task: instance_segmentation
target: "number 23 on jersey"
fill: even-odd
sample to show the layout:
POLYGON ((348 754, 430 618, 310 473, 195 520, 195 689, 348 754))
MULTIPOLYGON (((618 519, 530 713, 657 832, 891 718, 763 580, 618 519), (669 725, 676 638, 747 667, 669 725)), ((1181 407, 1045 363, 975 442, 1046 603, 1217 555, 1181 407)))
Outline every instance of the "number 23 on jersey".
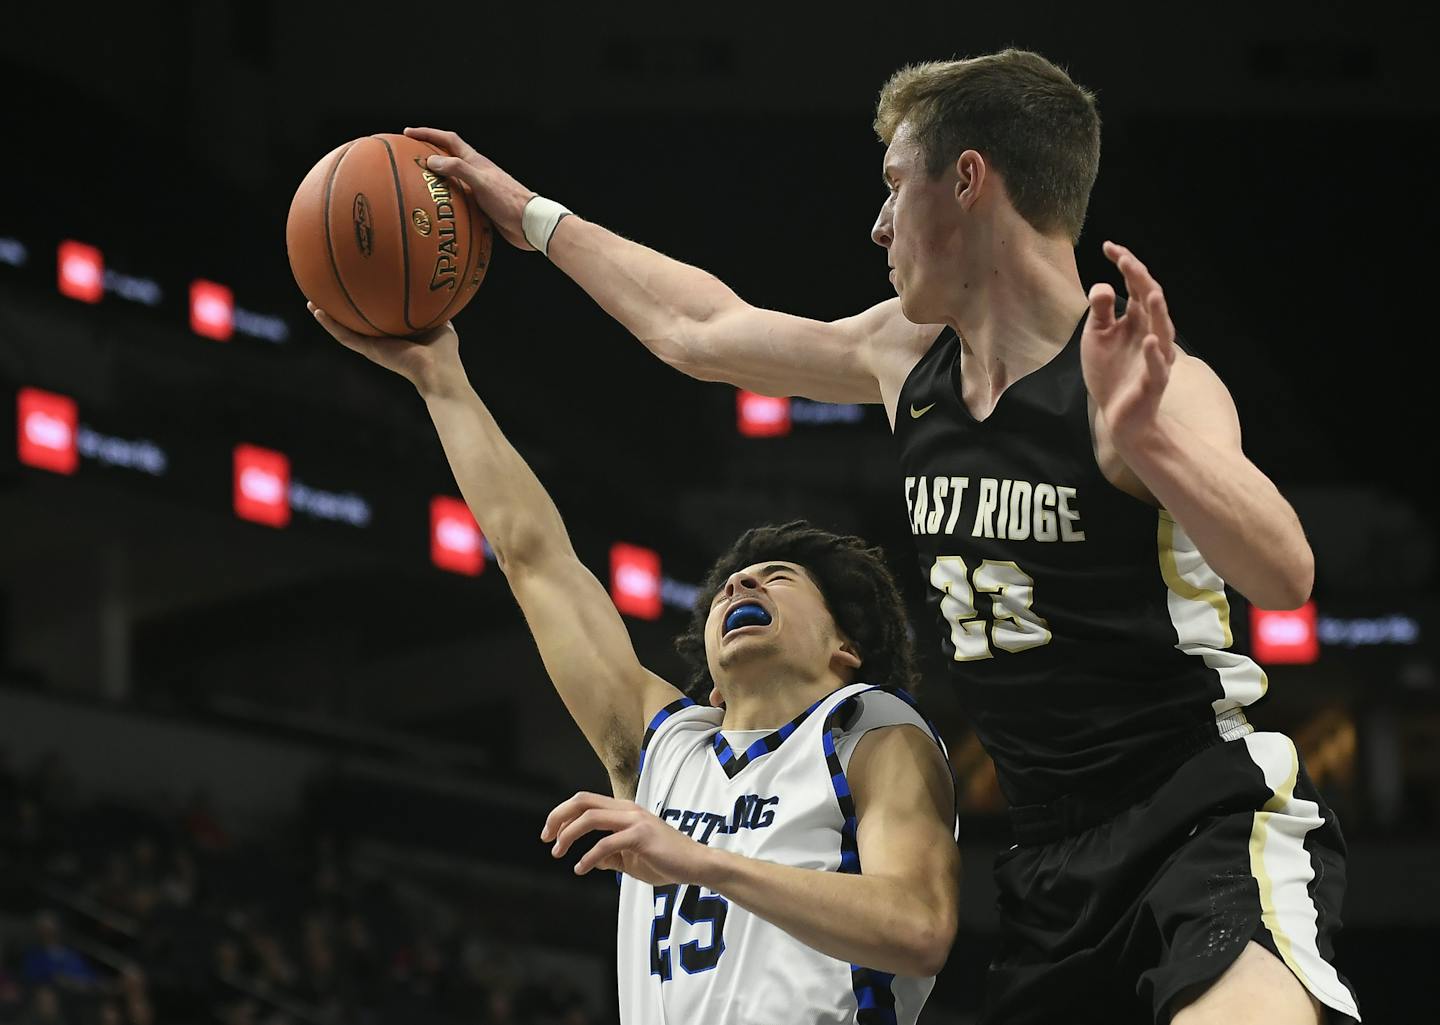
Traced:
POLYGON ((930 568, 930 584, 942 592, 941 611, 950 625, 955 661, 970 661, 994 657, 994 648, 1014 653, 1045 645, 1051 640, 1052 635, 1045 620, 1033 610, 1034 580, 1011 561, 984 560, 972 572, 961 556, 941 555, 930 568), (977 594, 991 594, 988 622, 976 606, 977 594))

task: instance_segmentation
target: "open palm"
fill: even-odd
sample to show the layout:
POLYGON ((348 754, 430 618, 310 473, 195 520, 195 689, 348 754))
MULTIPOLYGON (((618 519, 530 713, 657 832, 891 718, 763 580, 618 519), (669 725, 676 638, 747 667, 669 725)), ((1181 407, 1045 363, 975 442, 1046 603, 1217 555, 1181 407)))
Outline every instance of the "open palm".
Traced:
POLYGON ((1116 317, 1116 295, 1112 285, 1094 284, 1089 293, 1091 312, 1081 337, 1081 355, 1085 384, 1111 431, 1120 435, 1143 429, 1154 421, 1176 356, 1175 332, 1161 288, 1145 266, 1127 248, 1107 241, 1103 250, 1122 272, 1130 298, 1122 315, 1116 317))

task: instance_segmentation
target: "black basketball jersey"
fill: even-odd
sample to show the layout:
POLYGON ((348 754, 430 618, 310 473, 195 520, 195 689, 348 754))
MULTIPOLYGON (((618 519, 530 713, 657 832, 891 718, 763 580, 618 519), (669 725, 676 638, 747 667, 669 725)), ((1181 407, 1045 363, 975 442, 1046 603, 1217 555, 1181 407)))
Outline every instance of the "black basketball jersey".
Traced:
POLYGON ((1082 321, 1053 360, 1007 387, 990 416, 977 422, 960 398, 960 338, 948 327, 909 374, 900 392, 895 421, 908 512, 949 670, 978 737, 996 764, 1002 790, 1013 805, 1048 803, 1065 794, 1128 789, 1163 775, 1201 748, 1250 730, 1240 709, 1265 693, 1266 677, 1254 662, 1229 650, 1232 640, 1225 587, 1172 516, 1120 491, 1105 479, 1095 459, 1080 357, 1082 321))

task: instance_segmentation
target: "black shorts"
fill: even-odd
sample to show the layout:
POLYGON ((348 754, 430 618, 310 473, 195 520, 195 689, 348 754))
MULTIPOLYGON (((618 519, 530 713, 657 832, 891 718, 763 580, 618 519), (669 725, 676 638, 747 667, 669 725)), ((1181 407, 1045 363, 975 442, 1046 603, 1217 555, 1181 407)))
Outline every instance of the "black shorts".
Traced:
POLYGON ((982 1022, 986 1024, 1168 1022, 1178 994, 1219 977, 1252 939, 1280 958, 1337 1021, 1359 1020, 1353 991, 1332 965, 1332 939, 1338 930, 1345 882, 1344 843, 1335 818, 1305 773, 1292 742, 1280 733, 1256 733, 1205 749, 1187 761, 1148 796, 1101 823, 1070 833, 1074 805, 1047 824, 1043 808, 1015 818, 1020 844, 996 858, 1002 945, 988 973, 982 1022))

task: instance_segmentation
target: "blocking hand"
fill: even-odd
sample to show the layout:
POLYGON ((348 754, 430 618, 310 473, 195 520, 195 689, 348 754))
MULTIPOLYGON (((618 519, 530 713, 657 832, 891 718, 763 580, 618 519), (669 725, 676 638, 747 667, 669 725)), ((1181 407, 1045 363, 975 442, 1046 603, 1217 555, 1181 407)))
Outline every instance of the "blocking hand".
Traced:
POLYGON ((514 246, 523 250, 534 250, 523 234, 522 220, 525 206, 536 195, 488 158, 478 152, 454 132, 424 127, 406 127, 405 135, 433 145, 449 155, 428 157, 427 166, 436 173, 460 180, 469 190, 501 235, 514 246))
POLYGON ((1081 355, 1085 383, 1113 434, 1120 436, 1140 430, 1153 423, 1178 350, 1174 344, 1176 333, 1160 286, 1147 269, 1127 248, 1107 241, 1103 250, 1123 274, 1130 299, 1122 316, 1115 315, 1116 295, 1112 285, 1094 284, 1089 293, 1091 312, 1081 337, 1081 355))

